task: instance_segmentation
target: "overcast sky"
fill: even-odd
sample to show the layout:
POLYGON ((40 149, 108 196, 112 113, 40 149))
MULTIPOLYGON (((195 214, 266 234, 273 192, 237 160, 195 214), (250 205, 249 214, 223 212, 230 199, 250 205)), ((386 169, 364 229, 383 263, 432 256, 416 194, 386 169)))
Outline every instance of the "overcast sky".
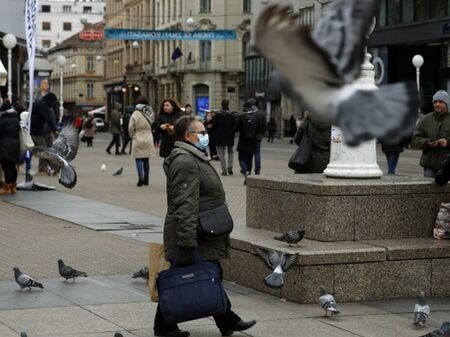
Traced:
POLYGON ((24 14, 25 0, 0 0, 0 31, 6 33, 12 33, 18 37, 25 38, 25 18, 24 14))

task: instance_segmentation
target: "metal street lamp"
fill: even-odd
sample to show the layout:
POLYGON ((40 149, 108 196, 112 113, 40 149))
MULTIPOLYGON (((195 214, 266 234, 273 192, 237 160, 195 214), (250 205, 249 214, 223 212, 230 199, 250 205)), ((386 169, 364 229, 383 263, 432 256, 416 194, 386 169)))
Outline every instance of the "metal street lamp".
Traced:
MULTIPOLYGON (((424 58, 419 53, 412 58, 412 63, 413 65, 416 69, 416 80, 418 94, 419 100, 420 103, 420 96, 421 98, 420 91, 420 68, 423 66, 424 62, 424 58)), ((420 106, 419 108, 419 115, 420 113, 420 106)))
POLYGON ((64 104, 63 97, 63 83, 64 67, 66 63, 66 57, 63 55, 58 55, 56 59, 56 62, 60 68, 60 98, 59 117, 59 123, 63 122, 62 121, 62 118, 64 114, 64 110, 63 105, 64 104))
POLYGON ((12 88, 11 81, 12 73, 11 75, 12 67, 12 63, 11 65, 12 59, 12 49, 16 46, 17 42, 16 36, 8 32, 3 38, 3 43, 4 47, 8 49, 8 86, 7 95, 10 102, 12 102, 12 88))

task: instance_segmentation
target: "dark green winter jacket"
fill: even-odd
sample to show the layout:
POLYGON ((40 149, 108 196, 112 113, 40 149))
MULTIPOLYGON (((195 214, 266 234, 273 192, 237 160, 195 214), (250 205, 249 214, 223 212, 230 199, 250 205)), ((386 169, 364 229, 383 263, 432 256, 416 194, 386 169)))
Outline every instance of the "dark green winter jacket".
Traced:
POLYGON ((421 149, 423 152, 420 161, 420 165, 425 168, 430 168, 438 171, 442 166, 443 162, 450 153, 450 115, 448 112, 442 115, 435 112, 425 115, 416 127, 413 134, 412 141, 412 146, 417 149, 421 149), (445 138, 448 142, 448 146, 446 148, 440 147, 430 147, 427 143, 428 139, 433 141, 441 138, 445 138))
POLYGON ((222 237, 214 240, 203 239, 197 232, 199 211, 213 209, 225 204, 225 193, 220 179, 216 171, 209 162, 209 158, 194 146, 188 143, 177 141, 169 157, 165 159, 163 166, 167 179, 167 199, 168 207, 164 227, 164 242, 167 260, 175 260, 178 246, 195 247, 204 260, 216 260, 228 257, 229 243, 229 236, 222 237))

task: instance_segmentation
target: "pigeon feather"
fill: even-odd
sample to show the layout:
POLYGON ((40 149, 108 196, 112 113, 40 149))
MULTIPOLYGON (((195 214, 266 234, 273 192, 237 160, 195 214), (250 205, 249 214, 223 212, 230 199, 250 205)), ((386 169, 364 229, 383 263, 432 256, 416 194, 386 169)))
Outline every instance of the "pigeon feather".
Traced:
POLYGON ((30 292, 33 287, 44 289, 42 288, 44 288, 42 284, 36 281, 29 276, 21 272, 19 268, 15 267, 14 267, 13 271, 15 276, 16 283, 20 286, 21 290, 25 288, 29 288, 30 292))
POLYGON ((71 279, 75 280, 76 277, 88 277, 87 273, 80 271, 77 270, 65 264, 62 259, 58 259, 58 267, 59 273, 62 277, 66 279, 66 280, 71 279))
POLYGON ((324 288, 320 288, 320 292, 319 303, 321 306, 325 311, 325 316, 330 311, 331 315, 335 314, 339 314, 339 312, 336 301, 335 302, 334 296, 328 293, 327 292, 324 288))

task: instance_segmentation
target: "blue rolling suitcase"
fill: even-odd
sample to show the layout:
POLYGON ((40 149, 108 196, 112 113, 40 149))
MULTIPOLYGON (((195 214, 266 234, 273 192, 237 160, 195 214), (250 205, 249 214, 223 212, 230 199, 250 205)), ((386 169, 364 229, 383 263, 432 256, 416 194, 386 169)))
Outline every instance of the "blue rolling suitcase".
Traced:
POLYGON ((203 261, 184 267, 174 267, 160 272, 157 283, 160 307, 165 320, 170 324, 175 324, 181 322, 217 315, 224 314, 227 308, 227 300, 220 277, 220 271, 216 263, 207 261, 203 261))

